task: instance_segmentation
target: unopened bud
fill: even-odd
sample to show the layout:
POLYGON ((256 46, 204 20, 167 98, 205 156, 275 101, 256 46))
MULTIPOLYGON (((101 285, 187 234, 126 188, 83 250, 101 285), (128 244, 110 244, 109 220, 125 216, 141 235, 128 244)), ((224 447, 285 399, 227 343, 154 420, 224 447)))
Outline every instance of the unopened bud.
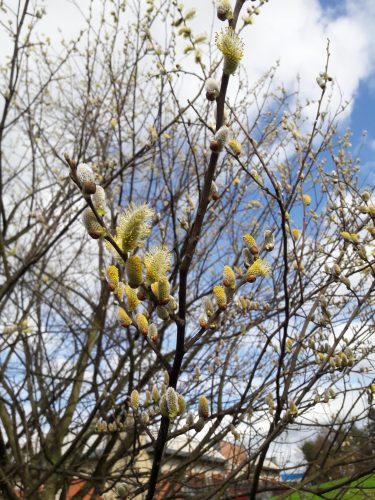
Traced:
POLYGON ((272 251, 274 249, 275 243, 273 234, 271 230, 267 230, 265 231, 264 232, 264 250, 268 252, 272 251))
POLYGON ((163 394, 160 400, 159 405, 160 411, 162 416, 165 417, 169 417, 169 413, 168 408, 166 394, 163 394))
POLYGON ((208 78, 206 81, 205 86, 206 92, 206 96, 209 101, 213 101, 216 100, 220 92, 220 89, 219 84, 216 80, 212 78, 208 78))
POLYGON ((149 337, 152 342, 156 342, 158 338, 158 333, 156 325, 153 323, 152 322, 149 326, 149 330, 148 333, 149 337))
POLYGON ((158 317, 163 320, 165 320, 169 319, 169 315, 170 316, 168 311, 165 307, 161 306, 157 306, 156 308, 156 312, 158 317))
POLYGON ((233 18, 233 13, 232 9, 231 2, 230 0, 218 0, 217 5, 217 16, 219 20, 224 21, 229 20, 233 18))
POLYGON ((371 194, 368 190, 364 190, 361 195, 362 199, 366 202, 370 200, 371 196, 371 194))
POLYGON ((202 313, 199 317, 199 324, 201 328, 206 329, 207 329, 208 325, 208 318, 206 314, 204 313, 202 313))
POLYGON ((81 185, 83 193, 89 195, 94 194, 96 191, 95 175, 91 167, 88 164, 82 163, 78 165, 76 172, 78 179, 81 185))
POLYGON ((211 185, 210 194, 212 200, 217 201, 220 197, 219 193, 218 188, 215 182, 213 181, 211 185))
POLYGON ((100 216, 104 216, 106 211, 106 198, 104 189, 100 186, 96 186, 96 190, 92 196, 92 201, 94 205, 95 208, 100 216))
POLYGON ((105 234, 105 230, 102 226, 98 221, 94 213, 91 209, 92 208, 86 208, 83 213, 83 223, 90 237, 94 239, 98 239, 99 238, 105 234))
POLYGON ((206 313, 208 317, 212 316, 214 313, 214 307, 212 302, 210 298, 206 296, 205 295, 202 299, 203 306, 206 313))
POLYGON ((231 289, 234 289, 236 285, 236 279, 235 274, 233 270, 230 266, 224 266, 223 275, 223 285, 231 289))
POLYGON ((218 129, 213 138, 210 145, 210 149, 215 152, 219 152, 222 151, 229 138, 229 128, 224 125, 218 129))
POLYGON ((202 431, 205 425, 205 419, 202 417, 198 419, 198 420, 194 426, 194 430, 197 432, 198 432, 202 431))

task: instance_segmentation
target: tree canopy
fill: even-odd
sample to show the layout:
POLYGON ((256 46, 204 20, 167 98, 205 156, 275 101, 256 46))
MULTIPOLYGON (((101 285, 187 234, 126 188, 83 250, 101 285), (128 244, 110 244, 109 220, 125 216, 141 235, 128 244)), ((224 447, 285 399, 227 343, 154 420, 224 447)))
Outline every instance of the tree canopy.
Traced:
MULTIPOLYGON (((335 81, 329 70, 330 47, 317 82, 320 98, 302 103, 297 93, 275 85, 276 65, 256 83, 245 74, 243 34, 264 8, 272 8, 272 3, 221 0, 212 8, 217 15, 213 30, 195 34, 192 21, 199 13, 172 0, 90 2, 79 37, 56 47, 36 29, 41 18, 49 15, 29 0, 19 0, 16 8, 3 2, 1 28, 11 44, 10 57, 1 65, 0 166, 0 385, 0 490, 5 498, 178 498, 216 498, 243 480, 243 490, 251 499, 276 486, 264 480, 270 454, 287 431, 314 424, 328 430, 313 443, 303 445, 307 463, 316 460, 316 446, 342 449, 355 430, 371 409, 375 387, 373 375, 375 205, 372 190, 362 184, 359 159, 352 154, 351 133, 337 128, 343 107, 332 109, 330 98, 335 81), (326 411, 340 414, 342 429, 321 415, 326 411), (223 442, 233 445, 225 460, 223 442)), ((373 470, 373 462, 362 462, 361 476, 373 470)), ((344 452, 350 463, 358 460, 358 454, 344 452)), ((277 488, 283 491, 289 487, 277 482, 277 488)))

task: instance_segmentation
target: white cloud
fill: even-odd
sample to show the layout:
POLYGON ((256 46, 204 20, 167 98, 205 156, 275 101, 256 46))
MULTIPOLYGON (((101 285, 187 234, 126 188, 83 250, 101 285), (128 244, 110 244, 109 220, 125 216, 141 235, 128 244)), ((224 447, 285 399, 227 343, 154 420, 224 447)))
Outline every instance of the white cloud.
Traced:
MULTIPOLYGON (((260 16, 253 16, 254 24, 246 28, 243 32, 246 48, 243 62, 251 81, 257 81, 277 60, 281 62, 274 81, 278 85, 283 84, 287 89, 295 90, 299 85, 302 97, 312 99, 316 98, 321 94, 315 78, 325 68, 327 39, 330 38, 330 50, 331 54, 329 70, 335 81, 334 90, 333 107, 338 107, 340 103, 346 100, 350 101, 355 98, 360 81, 368 79, 375 74, 375 45, 373 41, 373 27, 375 23, 375 3, 371 0, 346 0, 339 9, 324 9, 318 0, 303 1, 295 0, 271 1, 261 8, 260 16), (301 79, 297 82, 297 74, 301 79)), ((186 7, 196 7, 198 13, 195 23, 198 32, 210 31, 213 12, 212 6, 208 1, 205 5, 201 0, 187 0, 186 7)), ((214 32, 223 26, 216 18, 214 22, 214 32)), ((236 90, 237 85, 231 81, 231 91, 236 90)), ((352 108, 353 102, 346 112, 347 117, 352 108)))
MULTIPOLYGON (((329 37, 331 54, 330 71, 335 80, 333 106, 338 106, 341 100, 355 100, 360 81, 370 79, 375 73, 375 45, 373 41, 373 27, 375 23, 375 2, 371 0, 346 0, 337 8, 323 7, 319 0, 300 1, 302 0, 271 0, 261 8, 260 16, 253 16, 254 24, 245 28, 243 32, 246 47, 243 65, 249 76, 250 82, 258 79, 278 61, 281 63, 276 74, 275 85, 283 84, 288 90, 294 90, 299 86, 303 98, 315 99, 320 95, 320 90, 316 82, 316 77, 324 68, 326 56, 326 44, 329 37)), ((88 14, 90 2, 86 0, 79 1, 80 12, 69 0, 49 0, 46 4, 47 14, 38 25, 38 33, 43 33, 50 37, 54 47, 58 48, 61 38, 69 39, 78 35, 81 29, 85 29, 84 15, 88 14)), ((213 39, 215 32, 222 28, 223 24, 215 16, 214 2, 198 0, 185 0, 185 9, 196 8, 197 12, 196 18, 192 23, 196 34, 204 32, 213 39)), ((196 86, 191 76, 184 76, 182 96, 189 98, 196 92, 196 86)), ((93 18, 98 20, 102 12, 102 2, 98 1, 93 4, 93 18)), ((232 79, 230 86, 230 95, 234 95, 238 85, 238 76, 232 79)), ((186 68, 191 69, 191 58, 185 59, 186 68)), ((352 102, 346 113, 347 118, 352 108, 352 102)), ((246 1, 243 13, 247 7, 253 5, 246 1)))

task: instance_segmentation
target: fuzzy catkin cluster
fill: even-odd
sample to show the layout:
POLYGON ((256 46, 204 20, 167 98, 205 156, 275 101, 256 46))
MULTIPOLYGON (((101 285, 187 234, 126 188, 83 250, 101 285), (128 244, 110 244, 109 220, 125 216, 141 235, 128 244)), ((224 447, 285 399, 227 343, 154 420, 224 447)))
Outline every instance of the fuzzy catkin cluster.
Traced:
POLYGON ((231 27, 227 27, 220 32, 216 34, 216 44, 218 48, 222 53, 224 58, 224 65, 223 70, 224 74, 229 75, 233 74, 236 70, 239 64, 243 57, 244 53, 244 44, 242 40, 239 36, 231 27))
MULTIPOLYGON (((119 216, 119 222, 114 235, 110 236, 102 223, 90 207, 84 211, 84 223, 91 237, 96 238, 104 235, 106 239, 106 246, 119 263, 116 267, 113 263, 107 267, 106 274, 109 290, 115 294, 119 305, 117 312, 118 318, 122 326, 126 328, 132 325, 136 327, 142 336, 147 337, 154 343, 158 340, 158 329, 156 324, 149 321, 152 313, 164 321, 174 314, 177 308, 177 304, 171 293, 171 288, 167 274, 171 267, 171 255, 166 246, 155 246, 143 255, 136 253, 144 244, 151 231, 150 219, 155 213, 145 204, 131 205, 119 216), (141 306, 143 310, 137 310, 141 306)), ((104 210, 105 191, 101 188, 96 191, 97 196, 93 205, 104 210)), ((82 180, 90 178, 86 166, 79 170, 82 180)))
MULTIPOLYGON (((260 250, 258 246, 254 237, 247 233, 243 238, 244 244, 243 255, 244 263, 247 268, 246 275, 246 281, 251 283, 255 282, 258 276, 267 277, 271 272, 271 266, 264 260, 260 258, 260 250)), ((274 247, 270 242, 271 235, 267 234, 267 244, 265 240, 264 249, 269 251, 274 247)))
POLYGON ((168 418, 172 421, 178 416, 182 415, 186 408, 186 402, 184 397, 180 394, 172 387, 168 387, 166 391, 162 396, 159 403, 160 411, 163 417, 168 418))
POLYGON ((88 233, 94 240, 106 235, 105 229, 99 218, 106 214, 106 199, 104 189, 95 183, 95 175, 91 165, 84 163, 80 163, 76 168, 73 162, 69 162, 72 169, 72 175, 84 195, 87 199, 91 199, 92 205, 95 209, 95 212, 89 207, 85 209, 83 216, 83 223, 88 233))
MULTIPOLYGON (((249 234, 245 234, 243 238, 244 246, 242 254, 246 269, 246 274, 245 278, 246 282, 253 283, 259 277, 267 277, 271 272, 271 266, 264 260, 260 258, 260 250, 254 237, 249 234)), ((236 289, 236 276, 234 271, 230 266, 226 265, 223 269, 223 277, 222 284, 214 286, 212 291, 214 300, 219 311, 225 311, 232 300, 236 289)), ((218 314, 215 314, 215 308, 212 300, 208 297, 202 297, 203 312, 199 315, 199 326, 203 329, 215 329, 218 324, 217 319, 218 314)), ((264 241, 262 249, 268 252, 272 251, 274 247, 274 237, 270 230, 264 231, 264 241)), ((235 302, 241 306, 244 312, 250 309, 246 300, 242 306, 241 298, 235 302)), ((268 303, 261 307, 266 312, 270 310, 270 306, 268 303)), ((261 308, 258 303, 256 309, 261 308)))

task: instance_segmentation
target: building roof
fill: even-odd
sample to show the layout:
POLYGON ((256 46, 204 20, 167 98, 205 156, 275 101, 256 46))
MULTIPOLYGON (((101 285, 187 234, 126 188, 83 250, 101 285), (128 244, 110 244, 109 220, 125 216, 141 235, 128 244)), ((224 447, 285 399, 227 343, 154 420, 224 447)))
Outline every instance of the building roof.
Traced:
MULTIPOLYGON (((174 455, 182 457, 186 457, 190 455, 199 448, 201 443, 198 439, 190 438, 186 435, 182 435, 172 439, 168 442, 166 446, 165 453, 170 455, 174 455)), ((226 459, 220 452, 214 449, 209 449, 199 456, 199 460, 221 463, 225 463, 226 459)))
POLYGON ((272 460, 266 459, 265 458, 263 465, 263 469, 267 469, 276 471, 280 471, 280 469, 272 460))

